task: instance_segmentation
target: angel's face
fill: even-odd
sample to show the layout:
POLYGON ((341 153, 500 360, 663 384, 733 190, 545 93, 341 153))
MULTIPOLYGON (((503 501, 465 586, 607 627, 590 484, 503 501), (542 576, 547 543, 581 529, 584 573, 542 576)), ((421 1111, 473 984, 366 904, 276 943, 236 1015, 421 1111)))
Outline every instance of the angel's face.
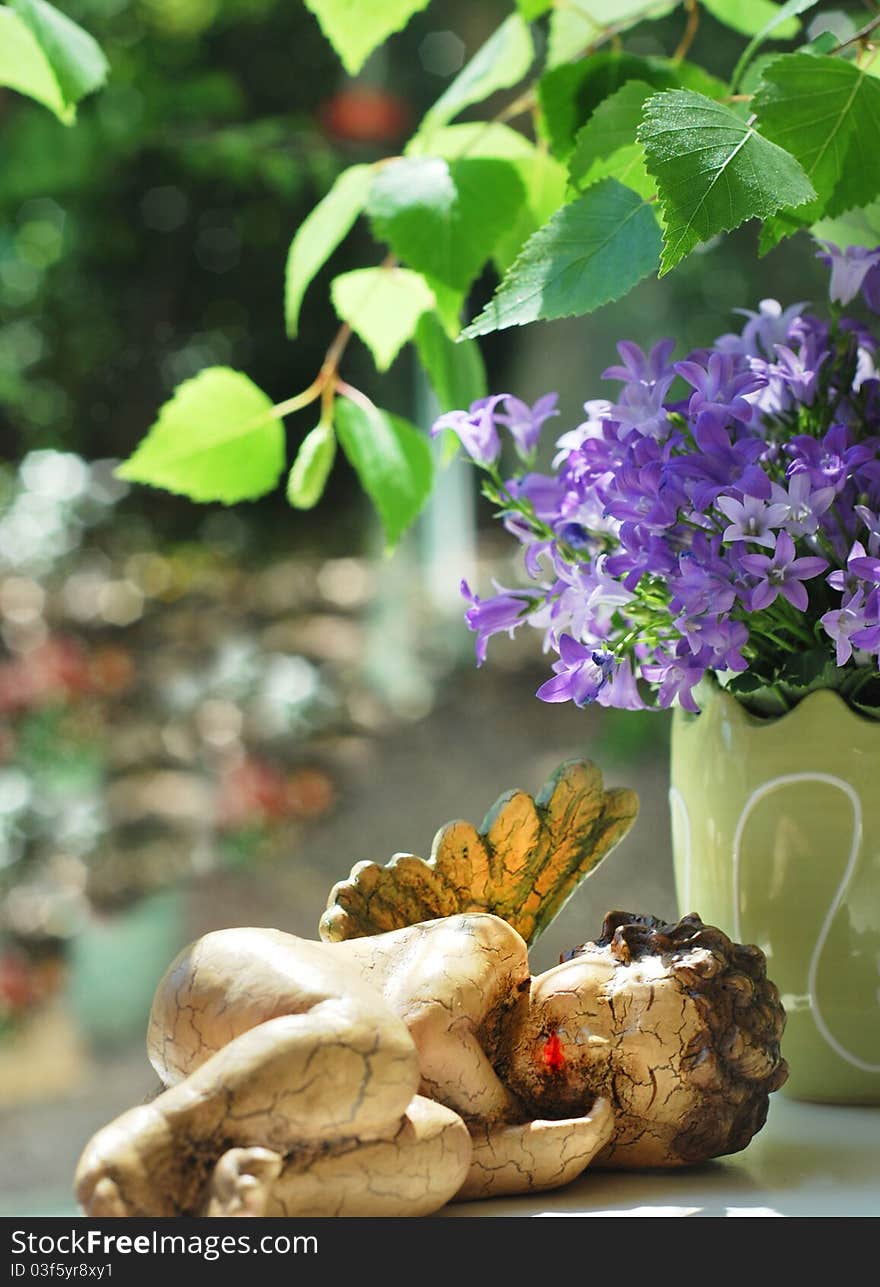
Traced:
POLYGON ((700 1048, 705 1031, 696 1004, 658 956, 648 956, 624 965, 606 948, 595 947, 543 973, 533 980, 529 1018, 521 1030, 511 1068, 512 1087, 539 1113, 551 1116, 586 1114, 597 1094, 609 1097, 619 1116, 631 1119, 634 1134, 660 1112, 679 1117, 692 1111, 699 1096, 685 1074, 683 1059, 692 1060, 700 1048))

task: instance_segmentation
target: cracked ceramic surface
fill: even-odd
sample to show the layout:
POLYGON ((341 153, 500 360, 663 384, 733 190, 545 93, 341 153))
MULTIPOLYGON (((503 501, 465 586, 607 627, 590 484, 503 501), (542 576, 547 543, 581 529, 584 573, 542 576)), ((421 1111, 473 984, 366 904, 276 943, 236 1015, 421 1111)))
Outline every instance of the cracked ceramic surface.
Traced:
POLYGON ((692 916, 673 926, 619 912, 608 917, 600 937, 533 980, 522 935, 497 916, 469 912, 340 943, 320 943, 262 929, 227 930, 205 936, 177 957, 157 990, 148 1035, 149 1056, 165 1088, 156 1098, 118 1118, 89 1141, 76 1174, 77 1196, 90 1215, 264 1214, 269 1215, 425 1215, 452 1199, 534 1191, 567 1184, 595 1158, 607 1165, 676 1166, 741 1149, 765 1121, 768 1096, 786 1077, 778 1046, 784 1015, 758 950, 739 947, 692 916))

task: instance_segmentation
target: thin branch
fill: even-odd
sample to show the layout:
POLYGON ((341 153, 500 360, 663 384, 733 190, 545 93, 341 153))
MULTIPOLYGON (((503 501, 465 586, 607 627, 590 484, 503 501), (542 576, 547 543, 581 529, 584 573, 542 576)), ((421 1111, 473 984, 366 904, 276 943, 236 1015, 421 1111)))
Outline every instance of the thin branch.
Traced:
POLYGON ((700 22, 700 9, 697 0, 685 0, 685 7, 688 15, 686 25, 681 40, 673 55, 673 63, 679 63, 684 59, 689 51, 697 34, 700 22))
POLYGON ((880 27, 880 13, 879 15, 866 24, 852 36, 837 46, 831 53, 835 55, 853 45, 866 41, 873 31, 880 27))
POLYGON ((355 387, 340 379, 336 383, 336 391, 368 412, 376 412, 376 406, 368 396, 355 387))

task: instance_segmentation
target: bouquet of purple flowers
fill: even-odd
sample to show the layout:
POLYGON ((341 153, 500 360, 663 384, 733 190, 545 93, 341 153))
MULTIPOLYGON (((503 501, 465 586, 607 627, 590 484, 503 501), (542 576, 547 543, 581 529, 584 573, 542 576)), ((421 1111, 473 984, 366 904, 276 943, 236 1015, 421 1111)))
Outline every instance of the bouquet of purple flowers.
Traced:
POLYGON ((558 412, 553 394, 530 407, 511 394, 497 394, 439 418, 431 431, 454 430, 468 455, 485 471, 484 494, 493 502, 507 530, 522 544, 528 585, 480 598, 463 582, 468 626, 477 633, 477 662, 485 660, 488 637, 527 625, 542 630, 555 672, 537 691, 541 699, 633 709, 700 706, 698 684, 710 673, 751 710, 766 716, 782 713, 815 688, 835 688, 855 710, 880 718, 880 377, 876 337, 865 323, 840 311, 860 294, 870 310, 880 314, 880 251, 826 244, 822 256, 831 268, 829 319, 765 299, 737 334, 727 334, 681 361, 672 361, 673 340, 661 340, 647 355, 629 341, 617 346, 622 361, 603 374, 623 386, 616 400, 588 401, 584 423, 558 437, 550 474, 534 472, 542 426, 558 412), (503 434, 509 435, 520 464, 511 477, 502 476, 503 434))

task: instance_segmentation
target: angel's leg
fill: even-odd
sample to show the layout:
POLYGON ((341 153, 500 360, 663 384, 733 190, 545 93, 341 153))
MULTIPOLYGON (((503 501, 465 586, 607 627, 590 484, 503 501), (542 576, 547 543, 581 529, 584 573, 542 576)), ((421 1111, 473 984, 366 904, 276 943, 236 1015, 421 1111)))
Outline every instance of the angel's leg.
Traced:
MULTIPOLYGON (((265 1149, 281 1157, 284 1170, 306 1175, 323 1153, 351 1154, 348 1172, 337 1177, 350 1204, 372 1181, 367 1152, 363 1168, 354 1159, 378 1141, 396 1149, 399 1172, 421 1167, 412 1155, 429 1145, 428 1167, 435 1166, 430 1187, 431 1209, 449 1199, 466 1174, 471 1145, 464 1124, 452 1114, 423 1125, 424 1114, 406 1117, 419 1082, 418 1057, 411 1039, 398 1018, 380 1006, 367 1008, 348 998, 333 997, 305 1012, 274 1018, 237 1036, 187 1077, 148 1104, 133 1109, 99 1132, 87 1147, 76 1173, 76 1193, 87 1214, 160 1216, 199 1213, 209 1204, 209 1184, 217 1162, 230 1149, 265 1149)), ((291 1193, 289 1214, 297 1213, 295 1190, 310 1187, 303 1182, 286 1186, 291 1193)), ((338 1190, 330 1195, 335 1210, 341 1196, 338 1190)), ((318 1214, 310 1196, 308 1212, 318 1214)))

